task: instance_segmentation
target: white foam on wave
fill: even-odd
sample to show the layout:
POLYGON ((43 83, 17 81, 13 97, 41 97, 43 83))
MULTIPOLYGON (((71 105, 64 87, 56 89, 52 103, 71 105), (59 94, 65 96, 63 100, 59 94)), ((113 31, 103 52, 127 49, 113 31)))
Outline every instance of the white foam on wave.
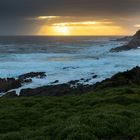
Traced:
MULTIPOLYGON (((73 47, 67 48, 69 47, 67 45, 65 49, 73 49, 73 53, 68 53, 68 50, 67 51, 67 53, 61 53, 61 51, 56 53, 54 52, 50 53, 44 52, 46 53, 40 53, 18 54, 13 54, 15 53, 9 54, 0 54, 0 77, 16 77, 16 76, 30 72, 46 72, 47 76, 47 77, 43 79, 33 78, 33 82, 24 86, 16 90, 18 94, 20 90, 24 88, 34 88, 46 85, 48 85, 56 80, 59 80, 59 83, 65 83, 71 80, 78 80, 82 78, 86 79, 91 78, 94 72, 98 77, 95 79, 89 80, 88 84, 92 84, 102 80, 106 78, 110 77, 114 74, 120 71, 123 71, 131 68, 137 65, 140 65, 140 51, 139 49, 133 50, 114 53, 109 52, 110 49, 116 47, 120 45, 120 42, 114 41, 110 41, 105 39, 95 44, 91 44, 91 46, 85 47, 81 47, 77 48, 73 47)), ((63 45, 63 51, 65 47, 63 45)))

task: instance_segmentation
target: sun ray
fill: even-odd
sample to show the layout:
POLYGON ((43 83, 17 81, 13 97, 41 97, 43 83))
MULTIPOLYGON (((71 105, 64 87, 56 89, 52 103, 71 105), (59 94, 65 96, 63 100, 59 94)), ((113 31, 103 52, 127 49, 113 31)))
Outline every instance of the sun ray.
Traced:
MULTIPOLYGON (((39 35, 62 36, 82 36, 101 35, 114 35, 127 34, 127 31, 120 26, 115 24, 114 22, 110 21, 79 21, 61 22, 60 18, 59 20, 58 18, 55 22, 55 19, 52 23, 52 21, 44 23, 38 33, 39 35)), ((40 17, 40 19, 44 19, 49 18, 49 17, 44 17, 40 17)), ((54 17, 50 17, 50 18, 52 18, 54 17)))
POLYGON ((69 28, 66 26, 54 26, 52 27, 55 33, 61 35, 70 35, 69 28))

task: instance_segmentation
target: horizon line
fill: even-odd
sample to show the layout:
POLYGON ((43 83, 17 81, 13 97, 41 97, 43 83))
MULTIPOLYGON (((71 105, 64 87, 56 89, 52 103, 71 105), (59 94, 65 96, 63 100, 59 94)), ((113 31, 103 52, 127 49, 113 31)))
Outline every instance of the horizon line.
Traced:
POLYGON ((22 36, 20 37, 24 36, 22 37, 27 36, 31 37, 29 36, 36 37, 89 37, 100 36, 104 37, 109 36, 131 36, 134 34, 128 35, 129 34, 125 35, 0 35, 0 37, 4 36, 3 37, 5 36, 6 37, 10 37, 14 36, 12 37, 17 36, 22 36))

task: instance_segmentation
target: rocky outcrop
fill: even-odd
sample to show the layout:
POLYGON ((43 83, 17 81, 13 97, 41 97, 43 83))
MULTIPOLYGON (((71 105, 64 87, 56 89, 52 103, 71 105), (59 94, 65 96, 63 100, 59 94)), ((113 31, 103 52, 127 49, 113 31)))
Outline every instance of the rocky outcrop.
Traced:
POLYGON ((46 76, 45 72, 30 72, 32 73, 27 73, 23 75, 18 76, 18 78, 0 78, 0 93, 4 92, 8 92, 10 90, 18 88, 22 86, 22 84, 27 83, 33 82, 32 81, 31 77, 32 78, 36 77, 39 78, 44 78, 46 76))
POLYGON ((137 31, 135 35, 132 37, 131 41, 128 41, 130 42, 122 46, 115 48, 114 48, 109 51, 114 52, 116 52, 128 50, 135 49, 139 47, 140 47, 140 30, 138 31, 137 31))
MULTIPOLYGON (((127 86, 135 84, 140 85, 140 67, 137 66, 130 70, 128 70, 124 72, 120 72, 116 74, 110 78, 106 79, 101 82, 99 82, 93 85, 86 85, 80 84, 80 81, 85 79, 77 80, 74 81, 74 80, 64 84, 51 85, 40 87, 33 89, 30 88, 26 89, 22 89, 19 96, 21 97, 26 96, 58 96, 83 94, 85 93, 92 92, 108 88, 112 88, 121 87, 127 86)), ((5 94, 5 97, 14 97, 15 96, 15 92, 7 92, 9 93, 5 94)), ((95 76, 96 78, 96 75, 95 76)))
POLYGON ((54 82, 51 82, 51 84, 55 84, 59 83, 59 80, 55 80, 54 82))
POLYGON ((13 89, 21 87, 21 81, 17 79, 11 78, 2 79, 1 77, 0 82, 0 92, 6 92, 12 89, 13 89))
POLYGON ((68 93, 72 92, 72 91, 69 86, 68 84, 62 84, 58 85, 55 85, 45 86, 33 89, 22 89, 20 93, 20 96, 59 96, 64 95, 68 93))
POLYGON ((78 80, 67 82, 69 83, 63 84, 53 85, 45 86, 33 89, 22 89, 20 93, 20 96, 58 96, 69 95, 78 94, 82 94, 90 92, 92 92, 108 88, 114 88, 118 87, 131 85, 134 84, 139 84, 140 86, 140 67, 136 67, 128 71, 122 72, 120 72, 116 74, 110 78, 97 83, 93 85, 85 85, 79 84, 79 82, 78 80), (76 85, 78 86, 71 86, 73 85, 77 84, 76 85))
POLYGON ((18 76, 18 79, 22 80, 23 78, 23 80, 29 78, 36 78, 34 77, 38 78, 42 78, 46 77, 46 76, 45 72, 31 72, 29 73, 28 73, 18 76))
POLYGON ((73 81, 69 81, 68 83, 63 84, 51 85, 40 87, 34 89, 28 88, 30 89, 22 89, 20 93, 20 96, 59 96, 68 95, 81 94, 89 92, 87 91, 91 91, 95 88, 93 87, 95 86, 87 85, 80 84, 80 80, 71 80, 73 81))
POLYGON ((95 88, 96 90, 110 87, 116 87, 128 85, 135 84, 139 84, 140 86, 140 66, 139 68, 138 66, 134 68, 128 71, 128 70, 124 72, 120 72, 111 77, 111 78, 104 80, 101 82, 95 84, 95 88))
MULTIPOLYGON (((59 84, 59 80, 55 80, 55 81, 51 83, 51 85, 44 86, 33 89, 30 88, 26 89, 22 89, 20 92, 20 96, 59 96, 66 95, 77 94, 81 94, 91 90, 94 87, 92 86, 80 84, 83 82, 87 82, 97 77, 98 76, 93 73, 92 72, 92 77, 89 79, 85 79, 83 78, 79 80, 72 80, 67 83, 63 84, 59 84)), ((14 97, 16 93, 12 91, 11 92, 9 91, 20 87, 24 84, 27 83, 25 84, 32 82, 32 79, 30 79, 35 77, 40 78, 44 78, 46 76, 45 72, 30 72, 32 73, 28 73, 18 76, 17 79, 12 78, 2 79, 1 78, 1 83, 0 87, 1 91, 0 92, 3 92, 7 94, 4 94, 4 97, 14 97)))
POLYGON ((114 41, 120 41, 118 42, 124 41, 122 42, 127 41, 131 41, 132 40, 132 36, 125 36, 125 37, 114 39, 116 40, 111 40, 114 41))

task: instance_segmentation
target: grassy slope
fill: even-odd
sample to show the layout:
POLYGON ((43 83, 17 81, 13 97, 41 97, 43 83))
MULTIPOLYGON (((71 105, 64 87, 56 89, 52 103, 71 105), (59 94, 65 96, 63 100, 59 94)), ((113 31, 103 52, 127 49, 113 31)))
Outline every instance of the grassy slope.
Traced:
POLYGON ((4 98, 0 98, 0 140, 99 140, 135 140, 140 140, 140 90, 139 86, 132 86, 128 87, 107 89, 106 90, 94 93, 90 93, 79 96, 55 97, 34 97, 10 98, 12 99, 4 98))

